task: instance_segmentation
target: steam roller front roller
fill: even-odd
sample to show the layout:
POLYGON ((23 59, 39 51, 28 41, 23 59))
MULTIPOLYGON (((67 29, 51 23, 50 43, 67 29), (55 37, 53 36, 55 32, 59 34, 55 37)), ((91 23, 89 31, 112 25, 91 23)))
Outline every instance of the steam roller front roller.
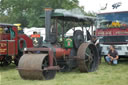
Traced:
MULTIPOLYGON (((24 54, 21 58, 18 65, 18 70, 21 77, 21 78, 25 79, 34 80, 47 80, 52 79, 54 78, 56 74, 56 70, 46 70, 45 67, 46 69, 49 65, 48 58, 48 54, 24 54)), ((55 67, 56 63, 55 59, 54 58, 53 63, 55 67)))
POLYGON ((95 45, 91 43, 82 43, 79 48, 77 54, 78 58, 77 59, 78 67, 81 72, 91 72, 95 71, 98 67, 98 59, 99 61, 98 57, 99 55, 97 49, 95 45))

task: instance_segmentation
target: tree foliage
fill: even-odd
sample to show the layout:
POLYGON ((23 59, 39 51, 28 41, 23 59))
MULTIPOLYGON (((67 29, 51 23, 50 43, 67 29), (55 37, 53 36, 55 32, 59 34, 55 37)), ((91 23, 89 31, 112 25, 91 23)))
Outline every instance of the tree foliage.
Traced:
POLYGON ((54 9, 59 8, 68 9, 77 8, 81 8, 78 5, 79 1, 78 3, 78 0, 1 0, 0 3, 0 22, 9 23, 20 23, 23 25, 21 26, 28 27, 36 26, 37 27, 42 26, 43 22, 42 21, 39 17, 44 11, 43 9, 47 7, 50 7, 54 9))

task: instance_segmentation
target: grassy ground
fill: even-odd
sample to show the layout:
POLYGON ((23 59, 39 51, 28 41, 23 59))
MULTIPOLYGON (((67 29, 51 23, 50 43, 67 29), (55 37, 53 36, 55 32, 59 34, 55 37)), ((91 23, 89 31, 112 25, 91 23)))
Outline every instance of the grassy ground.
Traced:
POLYGON ((45 81, 39 80, 33 80, 35 81, 29 80, 25 80, 21 79, 19 75, 17 70, 16 69, 15 65, 11 65, 7 67, 0 67, 0 85, 128 85, 128 61, 119 62, 119 64, 115 66, 112 66, 107 64, 103 61, 99 67, 99 68, 96 72, 88 73, 81 73, 77 70, 73 70, 72 72, 62 73, 61 72, 57 73, 56 77, 52 80, 45 81))

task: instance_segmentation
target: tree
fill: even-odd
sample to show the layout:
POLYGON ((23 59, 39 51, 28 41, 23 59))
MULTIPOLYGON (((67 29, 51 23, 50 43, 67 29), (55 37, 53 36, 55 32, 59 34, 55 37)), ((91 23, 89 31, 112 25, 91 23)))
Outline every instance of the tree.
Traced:
POLYGON ((65 9, 80 8, 78 5, 78 0, 1 0, 0 3, 0 22, 11 23, 21 23, 22 25, 22 26, 26 27, 30 27, 34 26, 38 27, 43 25, 44 22, 41 20, 39 16, 43 13, 44 13, 44 10, 43 9, 47 7, 50 7, 54 9, 59 8, 65 9))

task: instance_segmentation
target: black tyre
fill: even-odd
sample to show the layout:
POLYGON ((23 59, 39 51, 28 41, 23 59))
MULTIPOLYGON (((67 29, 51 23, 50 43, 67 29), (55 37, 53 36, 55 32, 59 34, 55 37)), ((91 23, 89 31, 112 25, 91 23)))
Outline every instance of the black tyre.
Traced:
MULTIPOLYGON (((45 80, 49 80, 54 78, 56 74, 56 70, 43 70, 43 72, 42 73, 45 79, 45 80)), ((44 68, 49 66, 48 57, 45 57, 45 58, 42 65, 42 69, 44 69, 44 68)), ((56 66, 56 62, 54 58, 53 62, 54 61, 53 65, 54 63, 54 66, 56 66)))
POLYGON ((4 56, 2 60, 0 62, 0 66, 6 66, 10 65, 12 61, 12 57, 10 56, 4 56))

